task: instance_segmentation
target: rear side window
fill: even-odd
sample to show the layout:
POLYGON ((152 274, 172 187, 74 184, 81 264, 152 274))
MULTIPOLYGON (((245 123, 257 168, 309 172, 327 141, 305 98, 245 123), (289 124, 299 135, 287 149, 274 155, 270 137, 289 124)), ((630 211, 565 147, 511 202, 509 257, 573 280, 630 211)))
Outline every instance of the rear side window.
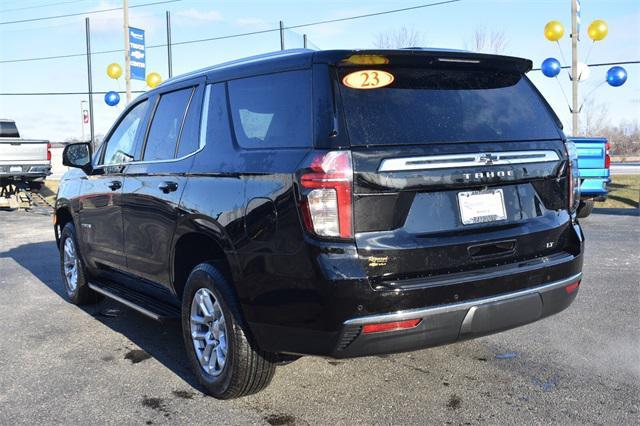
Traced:
POLYGON ((519 73, 494 70, 448 69, 390 68, 388 72, 394 75, 394 81, 386 87, 370 90, 353 89, 345 86, 341 80, 354 69, 341 69, 338 73, 340 92, 349 135, 352 145, 369 145, 422 144, 456 142, 496 142, 514 140, 545 139, 559 138, 557 126, 543 101, 525 76, 519 73))
MULTIPOLYGON (((187 114, 185 118, 178 146, 177 158, 181 158, 196 151, 200 148, 200 134, 201 112, 200 107, 202 104, 202 90, 196 89, 189 103, 187 114)), ((205 111, 208 105, 204 105, 205 111)))
POLYGON ((188 88, 161 95, 160 100, 154 115, 148 135, 143 160, 148 161, 171 159, 174 158, 177 143, 185 116, 186 109, 193 92, 193 88, 188 88))
POLYGON ((285 148, 308 147, 312 145, 311 111, 311 76, 309 71, 292 71, 287 72, 233 80, 228 83, 231 111, 236 139, 241 147, 248 148, 285 148))

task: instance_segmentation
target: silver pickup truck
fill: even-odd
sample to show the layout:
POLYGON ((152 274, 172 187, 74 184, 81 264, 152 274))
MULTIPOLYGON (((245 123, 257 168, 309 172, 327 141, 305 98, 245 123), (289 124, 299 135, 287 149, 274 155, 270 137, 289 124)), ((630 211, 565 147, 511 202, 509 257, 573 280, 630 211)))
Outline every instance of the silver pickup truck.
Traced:
POLYGON ((0 119, 0 192, 12 186, 33 190, 39 190, 45 178, 51 174, 51 158, 50 143, 45 140, 35 140, 21 139, 14 120, 0 119))

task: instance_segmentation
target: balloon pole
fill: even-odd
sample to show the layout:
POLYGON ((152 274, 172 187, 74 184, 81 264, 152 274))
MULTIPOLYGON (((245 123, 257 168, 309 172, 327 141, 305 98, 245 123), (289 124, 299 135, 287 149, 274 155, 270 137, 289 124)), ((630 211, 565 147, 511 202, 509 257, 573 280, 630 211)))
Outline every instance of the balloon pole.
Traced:
POLYGON ((128 105, 131 100, 131 81, 130 60, 129 29, 128 0, 123 0, 123 11, 124 17, 123 21, 124 31, 125 61, 125 72, 126 94, 126 101, 128 105))
POLYGON ((576 137, 579 133, 579 120, 578 91, 579 78, 578 75, 578 43, 579 39, 578 28, 578 0, 572 0, 571 5, 571 15, 572 29, 571 34, 572 56, 571 76, 572 84, 572 106, 571 110, 572 114, 572 134, 576 137))

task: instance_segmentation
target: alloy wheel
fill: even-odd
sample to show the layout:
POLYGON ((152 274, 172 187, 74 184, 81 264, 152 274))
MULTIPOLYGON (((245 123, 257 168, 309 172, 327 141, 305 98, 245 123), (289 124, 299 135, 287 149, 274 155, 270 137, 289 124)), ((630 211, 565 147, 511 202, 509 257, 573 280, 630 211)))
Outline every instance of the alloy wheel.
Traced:
POLYGON ((190 323, 191 335, 197 358, 201 367, 207 375, 217 376, 222 372, 226 362, 227 352, 227 332, 225 318, 220 304, 212 292, 208 289, 204 288, 200 288, 195 293, 191 303, 190 323))
POLYGON ((75 246, 72 238, 68 237, 64 242, 63 251, 63 265, 65 278, 65 282, 68 292, 72 293, 76 291, 78 283, 78 261, 75 246))

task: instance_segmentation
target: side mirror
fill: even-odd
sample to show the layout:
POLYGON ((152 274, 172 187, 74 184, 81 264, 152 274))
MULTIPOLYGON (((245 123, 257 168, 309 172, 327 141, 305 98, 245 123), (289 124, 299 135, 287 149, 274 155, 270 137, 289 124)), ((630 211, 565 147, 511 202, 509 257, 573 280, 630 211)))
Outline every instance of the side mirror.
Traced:
POLYGON ((63 161, 63 165, 82 169, 85 173, 90 174, 92 170, 91 155, 91 145, 88 143, 72 143, 65 146, 62 156, 63 161))

